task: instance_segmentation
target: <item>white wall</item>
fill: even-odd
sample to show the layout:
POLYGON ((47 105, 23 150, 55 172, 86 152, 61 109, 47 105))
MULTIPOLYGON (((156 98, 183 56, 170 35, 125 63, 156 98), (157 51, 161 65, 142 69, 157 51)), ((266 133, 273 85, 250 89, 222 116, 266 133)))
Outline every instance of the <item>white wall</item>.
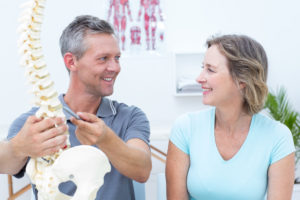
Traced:
POLYGON ((300 2, 296 0, 289 0, 285 1, 277 0, 228 0, 224 1, 220 0, 203 0, 195 1, 189 0, 185 1, 177 0, 168 1, 168 21, 167 25, 169 32, 169 49, 180 51, 185 50, 196 50, 200 49, 206 39, 210 36, 216 33, 225 34, 230 33, 247 34, 260 42, 265 47, 269 60, 269 74, 268 85, 275 90, 278 86, 283 85, 287 88, 289 97, 296 109, 300 112, 300 93, 298 87, 300 83, 299 75, 300 69, 300 63, 299 59, 300 53, 299 49, 300 41, 300 29, 299 24, 300 14, 299 10, 300 2))
MULTIPOLYGON (((226 0, 164 0, 163 8, 166 18, 166 52, 159 55, 142 52, 132 55, 124 53, 122 61, 122 71, 116 84, 114 98, 141 107, 147 114, 151 122, 152 128, 159 134, 166 134, 174 119, 182 113, 203 108, 200 97, 173 97, 173 67, 171 51, 180 52, 197 52, 205 50, 204 45, 206 39, 213 34, 225 34, 230 33, 247 34, 262 43, 268 54, 270 66, 268 83, 270 87, 274 89, 282 84, 287 88, 290 99, 296 109, 300 112, 300 93, 298 88, 300 84, 300 53, 299 49, 300 43, 300 28, 299 24, 300 14, 299 10, 300 4, 299 0, 226 0)), ((1 112, 0 125, 6 127, 16 117, 30 108, 31 94, 28 94, 29 86, 25 85, 24 70, 18 65, 19 59, 16 45, 18 37, 16 33, 18 16, 20 12, 19 5, 27 0, 10 1, 0 0, 0 23, 1 27, 0 34, 0 58, 1 64, 0 79, 1 99, 0 108, 1 112)), ((87 0, 83 1, 65 0, 49 0, 46 5, 45 18, 43 26, 42 39, 47 64, 59 92, 64 92, 68 85, 68 76, 61 58, 58 45, 58 40, 63 28, 78 14, 90 14, 102 17, 106 16, 104 10, 105 0, 87 0)), ((135 19, 138 11, 132 10, 135 19)), ((130 0, 135 3, 139 0, 130 0)))
MULTIPOLYGON (((300 52, 297 48, 300 44, 300 28, 296 22, 300 17, 298 10, 300 3, 296 0, 281 1, 277 0, 253 0, 249 1, 231 0, 224 1, 220 0, 198 1, 164 0, 163 8, 166 18, 166 46, 168 51, 184 52, 203 51, 206 38, 216 33, 222 34, 231 33, 247 34, 256 39, 263 44, 269 57, 270 69, 268 84, 272 88, 283 85, 287 88, 289 97, 296 109, 300 112, 300 94, 297 87, 300 83, 298 76, 300 61, 298 60, 300 52)), ((116 86, 115 94, 113 97, 131 104, 135 104, 143 108, 154 126, 163 124, 168 128, 179 113, 202 108, 200 97, 172 97, 172 64, 170 54, 164 53, 159 56, 145 54, 141 55, 125 55, 122 61, 122 71, 116 86)), ((17 18, 20 12, 19 5, 26 0, 12 1, 1 0, 0 5, 0 22, 2 26, 0 38, 1 48, 1 61, 0 86, 2 91, 0 109, 2 113, 0 123, 8 124, 22 112, 26 111, 30 106, 31 95, 27 92, 30 87, 25 85, 24 71, 18 64, 19 57, 17 53, 16 43, 17 39, 16 29, 18 25, 17 18)), ((107 16, 104 12, 104 0, 94 0, 78 1, 66 0, 62 1, 56 0, 47 1, 42 37, 47 64, 59 92, 65 91, 68 85, 68 77, 59 52, 58 39, 63 28, 78 14, 91 14, 101 17, 107 16)), ((136 17, 137 11, 132 10, 132 14, 136 17)))

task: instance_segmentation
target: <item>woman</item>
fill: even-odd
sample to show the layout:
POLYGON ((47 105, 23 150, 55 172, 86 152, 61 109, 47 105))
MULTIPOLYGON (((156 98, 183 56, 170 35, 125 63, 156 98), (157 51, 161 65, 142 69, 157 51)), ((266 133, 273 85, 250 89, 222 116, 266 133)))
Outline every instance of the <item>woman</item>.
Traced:
POLYGON ((256 200, 264 199, 266 194, 269 200, 280 199, 284 200, 291 199, 294 176, 294 148, 292 136, 288 128, 282 124, 258 112, 262 109, 268 91, 266 83, 268 63, 264 49, 260 44, 247 36, 233 35, 224 35, 207 41, 208 48, 203 63, 203 69, 197 80, 203 87, 203 104, 214 106, 209 109, 184 115, 177 119, 173 126, 169 144, 166 169, 167 189, 168 200, 200 199, 209 200, 256 200))

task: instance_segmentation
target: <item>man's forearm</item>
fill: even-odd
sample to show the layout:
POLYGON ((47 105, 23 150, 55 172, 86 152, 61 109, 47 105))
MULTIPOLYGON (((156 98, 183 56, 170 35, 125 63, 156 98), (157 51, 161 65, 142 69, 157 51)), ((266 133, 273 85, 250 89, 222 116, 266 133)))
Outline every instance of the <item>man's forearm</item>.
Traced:
POLYGON ((13 175, 19 172, 25 164, 27 160, 27 157, 23 157, 16 155, 15 149, 14 149, 12 141, 1 141, 0 144, 0 173, 13 175))
MULTIPOLYGON (((139 182, 144 182, 148 179, 152 167, 150 151, 144 150, 138 146, 138 140, 135 145, 135 143, 130 141, 126 143, 119 138, 113 131, 109 129, 109 132, 104 140, 98 146, 108 157, 113 166, 122 174, 130 178, 139 182)), ((140 143, 144 143, 142 140, 140 143)))

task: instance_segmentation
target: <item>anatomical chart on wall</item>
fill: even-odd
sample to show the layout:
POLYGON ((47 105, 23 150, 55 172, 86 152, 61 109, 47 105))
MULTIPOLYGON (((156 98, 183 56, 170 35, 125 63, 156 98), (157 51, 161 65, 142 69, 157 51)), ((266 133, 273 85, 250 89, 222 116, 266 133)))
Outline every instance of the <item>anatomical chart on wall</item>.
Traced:
POLYGON ((163 0, 106 0, 106 5, 107 19, 113 26, 117 37, 119 41, 120 48, 124 51, 132 51, 130 52, 139 51, 162 51, 164 48, 165 42, 165 18, 163 0))

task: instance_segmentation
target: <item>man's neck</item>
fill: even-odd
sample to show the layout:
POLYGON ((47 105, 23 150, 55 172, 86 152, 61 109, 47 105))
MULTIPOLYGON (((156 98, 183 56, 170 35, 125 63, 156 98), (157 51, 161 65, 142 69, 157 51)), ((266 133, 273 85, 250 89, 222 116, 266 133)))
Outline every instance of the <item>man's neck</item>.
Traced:
POLYGON ((102 99, 101 97, 88 94, 85 93, 81 94, 76 94, 69 90, 68 90, 64 97, 64 100, 67 105, 76 113, 77 112, 85 112, 89 113, 96 114, 102 99))

